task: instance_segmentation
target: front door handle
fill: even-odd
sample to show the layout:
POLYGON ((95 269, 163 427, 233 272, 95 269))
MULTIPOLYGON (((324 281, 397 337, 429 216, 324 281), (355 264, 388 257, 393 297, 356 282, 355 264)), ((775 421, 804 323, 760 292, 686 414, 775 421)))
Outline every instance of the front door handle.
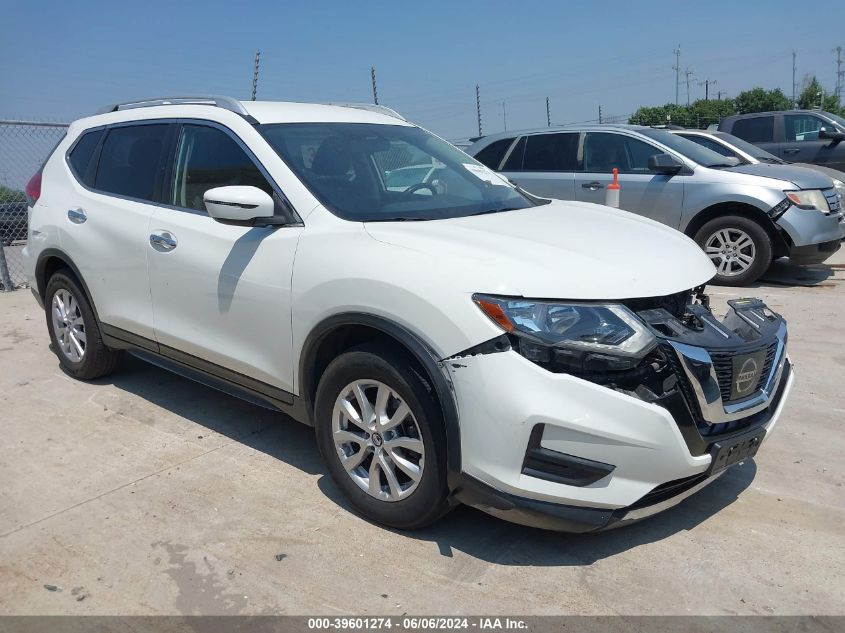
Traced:
POLYGON ((176 248, 178 243, 175 237, 171 233, 164 231, 158 233, 154 233, 149 236, 149 240, 152 247, 156 250, 162 252, 169 252, 176 248))
POLYGON ((87 216, 83 209, 79 208, 74 209, 67 210, 67 216, 70 221, 76 224, 82 224, 87 220, 87 216))
POLYGON ((589 183, 582 183, 582 188, 588 189, 592 191, 595 191, 604 187, 604 185, 598 181, 594 181, 589 183))
POLYGON ((795 154, 799 153, 800 149, 798 148, 787 148, 783 150, 784 154, 795 154))

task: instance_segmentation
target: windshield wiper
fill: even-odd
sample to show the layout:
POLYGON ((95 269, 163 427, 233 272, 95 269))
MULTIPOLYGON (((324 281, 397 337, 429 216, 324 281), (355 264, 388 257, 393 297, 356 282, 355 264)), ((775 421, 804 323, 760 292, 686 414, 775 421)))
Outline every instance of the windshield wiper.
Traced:
POLYGON ((485 215, 503 212, 513 211, 522 209, 524 207, 503 207, 501 208, 496 208, 482 211, 470 214, 466 217, 485 215))
POLYGON ((363 220, 363 222, 393 222, 416 221, 428 221, 437 219, 438 218, 418 217, 397 216, 395 217, 379 218, 375 218, 363 220))
POLYGON ((785 162, 778 158, 770 157, 758 156, 757 159, 761 162, 768 164, 785 164, 785 162))

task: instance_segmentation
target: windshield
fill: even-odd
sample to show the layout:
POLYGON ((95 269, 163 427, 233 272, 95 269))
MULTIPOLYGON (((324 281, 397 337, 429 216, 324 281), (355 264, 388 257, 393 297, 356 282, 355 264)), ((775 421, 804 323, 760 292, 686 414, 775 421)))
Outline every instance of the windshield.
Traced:
POLYGON ((330 211, 345 219, 355 221, 387 221, 443 219, 526 208, 536 204, 500 176, 449 144, 415 126, 353 123, 292 123, 260 125, 259 129, 271 145, 308 188, 330 211))
POLYGON ((644 135, 664 145, 700 165, 707 167, 735 166, 736 162, 731 162, 725 157, 690 140, 660 129, 645 129, 639 131, 644 135))
POLYGON ((753 144, 733 135, 722 132, 717 132, 713 134, 723 140, 728 144, 762 162, 784 163, 781 159, 753 144))

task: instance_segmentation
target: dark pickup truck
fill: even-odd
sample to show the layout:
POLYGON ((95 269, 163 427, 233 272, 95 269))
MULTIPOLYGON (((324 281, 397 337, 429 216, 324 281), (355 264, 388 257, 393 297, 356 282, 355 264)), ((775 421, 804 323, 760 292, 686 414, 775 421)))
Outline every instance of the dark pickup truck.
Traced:
POLYGON ((3 246, 7 246, 16 240, 25 240, 27 236, 28 225, 27 206, 26 202, 12 202, 10 203, 0 203, 0 242, 3 246))
POLYGON ((837 115, 819 110, 790 110, 786 111, 755 113, 726 117, 719 125, 718 130, 741 138, 758 146, 788 162, 809 163, 845 171, 845 119, 837 115))

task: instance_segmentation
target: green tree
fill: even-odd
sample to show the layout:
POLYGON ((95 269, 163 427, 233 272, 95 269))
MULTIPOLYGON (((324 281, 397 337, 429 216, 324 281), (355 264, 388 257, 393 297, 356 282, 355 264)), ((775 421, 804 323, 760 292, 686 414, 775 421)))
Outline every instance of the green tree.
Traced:
POLYGON ((784 110, 789 109, 793 106, 790 101, 780 89, 767 90, 757 87, 750 90, 742 92, 735 98, 736 109, 739 114, 784 110))
POLYGON ((697 127, 701 129, 705 129, 711 124, 718 124, 722 118, 736 114, 736 105, 733 99, 712 99, 710 100, 698 100, 691 104, 689 115, 690 121, 687 125, 697 127))
POLYGON ((0 203, 25 202, 26 198, 24 192, 12 189, 4 185, 0 185, 0 203))
POLYGON ((840 105, 837 97, 833 94, 828 95, 821 84, 813 74, 798 98, 798 106, 802 109, 817 109, 821 107, 822 110, 829 111, 835 113, 840 112, 840 105))

